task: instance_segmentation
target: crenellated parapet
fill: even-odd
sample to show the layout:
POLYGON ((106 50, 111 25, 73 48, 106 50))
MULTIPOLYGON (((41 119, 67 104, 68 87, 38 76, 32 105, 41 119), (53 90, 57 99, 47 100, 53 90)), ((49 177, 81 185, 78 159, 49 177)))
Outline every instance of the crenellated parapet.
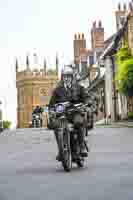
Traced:
POLYGON ((18 72, 16 72, 16 82, 23 81, 28 80, 26 79, 30 80, 34 81, 35 80, 39 80, 37 79, 41 80, 45 80, 43 79, 47 80, 52 79, 56 80, 58 79, 58 75, 56 74, 56 70, 49 70, 46 72, 42 69, 38 70, 40 69, 33 69, 35 70, 30 71, 32 70, 29 71, 25 70, 18 72))
POLYGON ((36 68, 31 70, 30 65, 29 59, 27 55, 26 60, 26 69, 19 71, 19 66, 17 58, 16 60, 15 66, 16 68, 16 85, 19 81, 23 81, 24 82, 26 80, 32 81, 32 82, 36 80, 47 80, 45 81, 52 80, 58 80, 58 67, 59 63, 57 55, 56 56, 56 60, 55 69, 47 69, 46 60, 45 58, 44 61, 44 65, 42 69, 40 69, 36 68))

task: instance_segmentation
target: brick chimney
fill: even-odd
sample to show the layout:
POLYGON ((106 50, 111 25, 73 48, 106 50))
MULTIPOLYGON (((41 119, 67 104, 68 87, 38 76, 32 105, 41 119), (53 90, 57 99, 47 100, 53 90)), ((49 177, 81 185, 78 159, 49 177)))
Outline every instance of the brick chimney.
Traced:
POLYGON ((77 34, 79 35, 75 34, 73 43, 74 53, 74 60, 75 64, 79 64, 80 60, 80 49, 85 49, 86 47, 86 40, 83 33, 81 34, 77 34))
POLYGON ((116 21, 116 25, 117 31, 121 28, 124 22, 125 18, 126 14, 127 16, 128 9, 125 3, 122 5, 121 6, 121 2, 120 4, 119 2, 117 10, 115 11, 116 21))
POLYGON ((97 21, 93 22, 93 25, 91 31, 91 46, 93 51, 97 51, 99 49, 103 49, 104 45, 104 28, 102 26, 102 22, 100 21, 98 22, 98 26, 96 26, 96 22, 97 21))

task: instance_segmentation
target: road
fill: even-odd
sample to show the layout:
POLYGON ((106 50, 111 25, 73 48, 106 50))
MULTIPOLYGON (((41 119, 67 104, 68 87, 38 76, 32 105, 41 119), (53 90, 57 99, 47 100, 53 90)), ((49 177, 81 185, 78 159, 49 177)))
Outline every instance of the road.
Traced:
POLYGON ((56 144, 54 138, 53 132, 41 129, 25 129, 14 131, 7 131, 0 135, 0 200, 78 200, 133 200, 133 128, 106 128, 98 127, 89 132, 90 134, 88 138, 89 144, 91 151, 83 169, 78 169, 75 165, 70 173, 64 172, 62 166, 55 160, 56 154, 56 144))

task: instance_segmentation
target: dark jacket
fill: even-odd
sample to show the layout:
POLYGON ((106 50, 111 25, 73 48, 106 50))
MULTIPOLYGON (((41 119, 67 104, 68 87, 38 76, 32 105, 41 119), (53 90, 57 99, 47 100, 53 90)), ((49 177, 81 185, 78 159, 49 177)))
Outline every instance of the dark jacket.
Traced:
POLYGON ((39 106, 38 106, 33 110, 32 114, 39 114, 43 112, 43 108, 39 106))
POLYGON ((72 102, 73 103, 78 103, 82 102, 85 103, 88 95, 88 93, 86 89, 80 85, 79 84, 73 85, 71 89, 67 90, 66 89, 63 84, 63 82, 61 82, 53 92, 53 94, 50 100, 49 105, 50 107, 57 103, 68 101, 72 102))

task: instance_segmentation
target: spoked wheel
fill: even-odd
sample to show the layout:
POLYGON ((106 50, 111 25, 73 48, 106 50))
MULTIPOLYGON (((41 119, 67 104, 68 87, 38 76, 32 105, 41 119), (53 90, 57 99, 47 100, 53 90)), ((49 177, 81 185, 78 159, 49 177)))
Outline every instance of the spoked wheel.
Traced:
POLYGON ((71 152, 70 143, 70 136, 69 132, 66 127, 65 121, 60 121, 60 127, 58 131, 58 139, 61 155, 61 159, 62 165, 65 171, 69 172, 71 170, 72 164, 71 152))
POLYGON ((70 141, 70 137, 69 132, 66 131, 68 130, 65 130, 63 136, 64 145, 64 149, 62 163, 64 170, 68 172, 71 170, 72 166, 72 159, 71 154, 70 141))

